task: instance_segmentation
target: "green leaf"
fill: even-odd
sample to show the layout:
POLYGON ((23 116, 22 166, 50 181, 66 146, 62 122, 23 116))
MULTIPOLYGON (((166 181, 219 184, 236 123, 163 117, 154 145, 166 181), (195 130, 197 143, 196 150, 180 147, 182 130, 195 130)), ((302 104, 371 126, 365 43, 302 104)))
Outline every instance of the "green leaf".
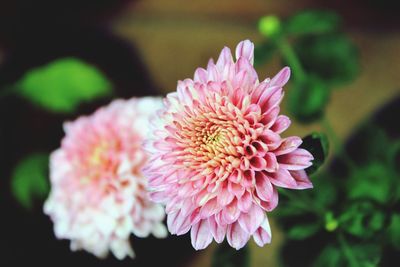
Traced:
POLYGON ((323 133, 321 133, 315 132, 303 138, 303 143, 301 144, 301 148, 303 148, 307 150, 314 156, 313 165, 310 167, 306 169, 307 173, 310 175, 316 172, 321 166, 325 161, 328 155, 329 151, 329 142, 327 136, 323 133))
POLYGON ((310 237, 317 233, 321 228, 321 225, 318 223, 312 223, 308 224, 297 224, 290 228, 288 232, 287 233, 287 237, 291 239, 298 240, 302 240, 310 237))
POLYGON ((321 118, 324 113, 325 106, 328 102, 330 93, 329 89, 325 83, 315 76, 309 76, 305 81, 299 81, 295 82, 289 92, 288 99, 288 108, 292 115, 299 121, 303 123, 308 123, 312 122, 321 118))
POLYGON ((224 243, 219 244, 216 250, 213 255, 212 260, 211 267, 250 267, 250 252, 248 247, 246 246, 239 250, 236 250, 230 246, 227 242, 222 242, 224 243))
POLYGON ((256 67, 261 65, 265 63, 270 60, 273 56, 277 49, 277 48, 276 44, 272 41, 265 41, 259 45, 256 45, 254 52, 255 56, 254 57, 254 64, 256 67))
POLYGON ((350 247, 356 260, 357 260, 356 265, 351 265, 351 267, 375 267, 379 266, 379 264, 381 257, 382 252, 381 249, 380 244, 376 242, 372 242, 374 243, 366 243, 354 244, 350 247))
POLYGON ((378 244, 370 243, 365 244, 351 244, 348 246, 349 252, 353 257, 352 261, 349 260, 344 252, 342 247, 335 245, 328 245, 315 260, 313 267, 335 267, 339 266, 358 267, 373 267, 378 266, 380 260, 380 256, 381 252, 378 244))
POLYGON ((340 24, 340 17, 336 13, 327 11, 304 11, 293 16, 288 19, 284 25, 285 33, 289 35, 317 34, 331 32, 336 30, 340 24))
POLYGON ((363 202, 358 201, 358 202, 353 203, 343 212, 339 218, 340 223, 342 228, 348 233, 359 238, 364 239, 368 239, 376 236, 377 233, 382 231, 383 226, 385 221, 385 214, 374 205, 372 203, 363 201, 363 202))
POLYGON ((392 171, 387 165, 377 162, 373 162, 368 165, 362 168, 357 169, 350 177, 347 182, 348 196, 349 199, 369 199, 373 200, 382 204, 389 202, 393 198, 395 198, 395 193, 396 188, 397 187, 393 186, 396 179, 396 175, 392 171))
POLYGON ((353 81, 359 72, 359 64, 358 51, 355 45, 345 36, 341 34, 323 34, 325 35, 311 36, 305 36, 298 40, 294 45, 294 49, 299 58, 305 71, 316 75, 326 82, 333 86, 341 85, 353 81))
POLYGON ((28 209, 32 208, 34 199, 44 199, 47 195, 49 191, 49 184, 47 179, 48 167, 48 155, 40 153, 35 153, 37 154, 32 154, 20 161, 15 168, 12 175, 11 186, 12 192, 17 201, 23 206, 28 209))
POLYGON ((328 246, 324 248, 322 252, 318 255, 316 255, 316 259, 313 265, 311 266, 316 267, 329 267, 346 266, 345 263, 342 252, 339 248, 333 245, 328 245, 328 246))
POLYGON ((52 111, 66 113, 73 112, 79 104, 101 97, 110 95, 111 91, 111 84, 101 72, 93 66, 86 63, 81 60, 74 58, 62 58, 48 64, 29 71, 16 84, 17 93, 23 97, 28 99, 37 105, 52 111))
POLYGON ((388 241, 389 239, 391 243, 396 249, 400 249, 400 214, 393 214, 391 218, 389 226, 387 230, 388 241))
POLYGON ((326 210, 330 207, 335 206, 339 189, 339 185, 336 180, 336 179, 331 177, 328 173, 324 172, 318 172, 314 178, 313 183, 315 190, 309 190, 310 193, 317 206, 321 207, 322 209, 326 210))

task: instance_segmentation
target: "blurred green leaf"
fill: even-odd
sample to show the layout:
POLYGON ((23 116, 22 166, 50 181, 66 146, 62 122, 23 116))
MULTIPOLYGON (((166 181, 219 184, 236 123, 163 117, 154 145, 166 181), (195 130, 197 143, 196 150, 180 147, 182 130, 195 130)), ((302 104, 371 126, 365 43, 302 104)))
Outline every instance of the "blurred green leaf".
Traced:
POLYGON ((265 63, 270 60, 273 56, 277 49, 276 44, 272 41, 265 41, 260 44, 261 45, 256 45, 254 52, 255 56, 254 57, 254 64, 255 66, 259 66, 265 63))
POLYGON ((313 265, 311 266, 316 267, 331 267, 346 266, 345 263, 341 249, 329 244, 328 246, 324 248, 322 252, 318 255, 316 255, 316 259, 313 265))
POLYGON ((382 204, 386 203, 395 197, 395 193, 396 187, 393 186, 396 178, 391 169, 387 165, 377 162, 373 162, 365 167, 360 168, 353 172, 353 173, 348 180, 347 184, 348 194, 348 199, 358 199, 362 198, 371 199, 378 202, 382 204))
POLYGON ((346 232, 354 236, 364 239, 368 239, 374 237, 377 233, 381 231, 385 221, 385 214, 373 204, 369 202, 362 201, 358 201, 351 204, 349 206, 341 215, 339 219, 341 226, 346 232))
POLYGON ((368 243, 364 244, 350 244, 348 248, 354 260, 352 261, 349 260, 344 252, 342 247, 334 245, 328 245, 321 253, 317 258, 312 266, 315 267, 335 267, 339 266, 356 267, 373 267, 378 266, 380 258, 380 251, 379 244, 368 243))
POLYGON ((111 84, 101 72, 93 66, 86 63, 81 60, 74 58, 62 58, 43 66, 28 71, 16 85, 18 94, 28 99, 34 103, 42 107, 50 110, 54 112, 61 112, 65 113, 74 111, 79 104, 101 97, 108 96, 111 92, 111 84))
POLYGON ((318 78, 314 76, 310 76, 305 80, 294 83, 289 92, 288 99, 288 109, 297 120, 304 123, 308 123, 312 122, 321 118, 324 112, 325 107, 329 99, 330 91, 326 84, 318 78))
POLYGON ((314 179, 313 180, 314 188, 318 189, 316 190, 309 190, 309 192, 314 197, 312 197, 316 204, 322 208, 326 210, 331 206, 335 204, 336 201, 339 188, 338 187, 338 183, 333 179, 336 179, 331 177, 326 173, 318 173, 314 179))
POLYGON ((391 220, 389 226, 387 230, 387 234, 388 238, 393 246, 397 249, 400 249, 400 214, 396 214, 396 213, 392 215, 391 220))
POLYGON ((390 150, 394 147, 392 143, 383 129, 377 125, 368 121, 360 128, 358 135, 353 142, 357 145, 358 151, 358 157, 361 164, 359 165, 368 165, 377 161, 384 162, 391 156, 390 150))
POLYGON ((303 143, 301 144, 301 148, 303 148, 307 150, 314 156, 313 165, 310 167, 306 169, 307 173, 310 175, 316 172, 321 166, 325 161, 328 155, 329 151, 329 142, 327 136, 323 133, 321 133, 315 132, 303 138, 303 143))
POLYGON ((380 249, 381 244, 380 244, 376 242, 372 243, 366 243, 354 244, 350 247, 357 261, 356 265, 350 266, 353 267, 374 267, 379 266, 379 262, 381 257, 381 247, 380 249))
POLYGON ((236 250, 230 246, 227 242, 222 242, 224 243, 219 244, 212 257, 211 267, 250 267, 250 252, 248 247, 246 246, 239 250, 236 250))
POLYGON ((325 82, 333 86, 337 86, 351 81, 355 78, 359 71, 358 51, 355 45, 345 36, 341 34, 322 34, 324 35, 312 36, 305 36, 299 39, 294 45, 294 49, 300 60, 305 71, 315 74, 325 82))
POLYGON ((293 16, 288 19, 284 25, 285 33, 289 35, 315 34, 319 34, 324 33, 331 32, 337 29, 340 23, 340 18, 337 14, 333 12, 325 11, 310 10, 308 11, 304 11, 293 16))
POLYGON ((298 240, 302 240, 310 237, 317 233, 319 229, 320 231, 321 226, 320 224, 316 222, 317 223, 303 224, 298 224, 291 227, 287 233, 287 237, 291 239, 298 240))
POLYGON ((47 179, 48 167, 48 155, 40 153, 35 153, 37 154, 32 154, 25 158, 20 161, 15 168, 12 175, 11 186, 12 192, 14 196, 22 206, 29 209, 32 208, 34 198, 35 199, 44 199, 47 195, 49 191, 49 184, 47 179))

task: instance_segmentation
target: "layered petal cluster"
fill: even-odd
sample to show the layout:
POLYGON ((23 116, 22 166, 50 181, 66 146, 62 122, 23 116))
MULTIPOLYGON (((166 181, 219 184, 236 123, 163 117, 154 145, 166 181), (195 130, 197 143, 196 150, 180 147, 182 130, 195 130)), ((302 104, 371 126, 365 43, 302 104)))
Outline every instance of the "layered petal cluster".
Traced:
POLYGON ((167 236, 167 231, 162 221, 165 216, 162 206, 150 201, 147 190, 147 181, 140 170, 148 159, 147 153, 141 147, 149 128, 149 117, 162 106, 162 99, 149 97, 140 99, 116 100, 109 105, 98 110, 91 116, 79 118, 73 122, 65 123, 64 127, 66 135, 62 141, 61 148, 52 153, 50 159, 50 170, 51 190, 50 195, 45 203, 44 210, 52 219, 56 237, 62 239, 71 239, 71 250, 85 249, 99 257, 106 257, 110 249, 117 259, 122 259, 127 256, 135 257, 129 241, 131 233, 139 237, 146 237, 150 234, 160 238, 167 236))
POLYGON ((228 47, 224 47, 215 65, 211 59, 206 69, 198 68, 193 78, 178 82, 177 91, 167 95, 164 101, 164 106, 159 112, 153 123, 153 136, 146 144, 146 148, 152 155, 143 172, 148 176, 152 200, 166 205, 167 219, 169 231, 173 234, 181 235, 191 231, 192 246, 196 249, 202 249, 208 246, 213 239, 219 243, 226 237, 231 246, 238 249, 244 246, 251 236, 260 247, 271 241, 271 233, 266 213, 274 209, 278 203, 277 186, 293 189, 303 189, 312 187, 304 169, 310 166, 313 158, 309 152, 298 147, 302 141, 299 137, 293 136, 282 139, 281 134, 290 126, 290 119, 280 114, 280 103, 283 97, 283 87, 290 77, 290 68, 284 68, 272 79, 268 78, 260 82, 253 66, 253 44, 249 40, 238 43, 235 62, 228 47))

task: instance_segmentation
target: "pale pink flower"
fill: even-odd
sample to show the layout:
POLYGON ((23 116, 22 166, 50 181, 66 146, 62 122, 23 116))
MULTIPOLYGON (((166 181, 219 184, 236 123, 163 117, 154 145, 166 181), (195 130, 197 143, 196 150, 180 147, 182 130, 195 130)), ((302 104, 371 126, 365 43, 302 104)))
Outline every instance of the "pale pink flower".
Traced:
POLYGON ((50 155, 50 177, 52 186, 50 195, 45 204, 44 211, 50 216, 54 223, 55 236, 60 239, 71 239, 71 250, 85 249, 99 257, 106 257, 110 249, 118 260, 128 256, 135 257, 129 241, 131 233, 139 237, 146 237, 150 234, 160 238, 165 237, 167 232, 162 222, 165 215, 162 207, 150 201, 148 197, 147 182, 141 171, 142 166, 148 159, 147 153, 142 149, 142 143, 149 128, 149 118, 162 104, 161 98, 148 98, 124 100, 115 100, 111 104, 96 111, 93 115, 81 117, 73 122, 65 123, 64 127, 66 135, 62 141, 61 147, 50 155))
POLYGON ((196 249, 205 249, 214 238, 219 244, 226 237, 231 246, 238 249, 244 246, 252 235, 259 247, 271 241, 271 232, 266 213, 274 209, 278 202, 277 186, 293 189, 303 189, 313 187, 304 170, 311 165, 312 155, 306 150, 298 148, 302 140, 295 136, 283 138, 279 135, 290 126, 290 119, 283 115, 279 115, 280 109, 279 105, 283 97, 282 88, 289 79, 290 71, 287 67, 283 69, 273 78, 259 82, 257 74, 253 66, 253 43, 247 40, 240 43, 236 49, 236 63, 233 59, 229 48, 224 47, 215 65, 211 59, 206 69, 198 68, 193 78, 178 82, 177 92, 171 93, 165 98, 164 105, 153 122, 155 128, 151 139, 146 142, 146 148, 152 155, 144 170, 145 175, 149 178, 152 200, 166 205, 168 229, 173 234, 182 235, 191 230, 192 245, 196 249))

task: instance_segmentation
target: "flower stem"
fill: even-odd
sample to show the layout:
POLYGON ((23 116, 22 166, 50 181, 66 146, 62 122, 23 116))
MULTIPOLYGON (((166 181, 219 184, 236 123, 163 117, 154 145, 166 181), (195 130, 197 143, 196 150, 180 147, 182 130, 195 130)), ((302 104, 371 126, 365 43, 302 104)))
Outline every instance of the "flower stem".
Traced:
POLYGON ((359 265, 356 258, 354 256, 345 238, 343 233, 339 233, 338 236, 338 240, 342 250, 348 261, 350 267, 351 266, 359 266, 359 265))
POLYGON ((302 66, 300 61, 297 56, 292 47, 289 43, 286 38, 281 38, 277 40, 277 44, 280 51, 280 52, 285 60, 292 69, 293 70, 292 72, 294 76, 294 78, 300 81, 304 81, 306 77, 306 74, 302 66))
POLYGON ((350 170, 350 171, 354 171, 357 167, 353 160, 352 160, 346 152, 343 144, 337 135, 330 122, 327 118, 325 115, 322 121, 322 126, 324 130, 327 134, 328 136, 331 140, 334 147, 335 153, 336 151, 339 157, 340 157, 350 170))

